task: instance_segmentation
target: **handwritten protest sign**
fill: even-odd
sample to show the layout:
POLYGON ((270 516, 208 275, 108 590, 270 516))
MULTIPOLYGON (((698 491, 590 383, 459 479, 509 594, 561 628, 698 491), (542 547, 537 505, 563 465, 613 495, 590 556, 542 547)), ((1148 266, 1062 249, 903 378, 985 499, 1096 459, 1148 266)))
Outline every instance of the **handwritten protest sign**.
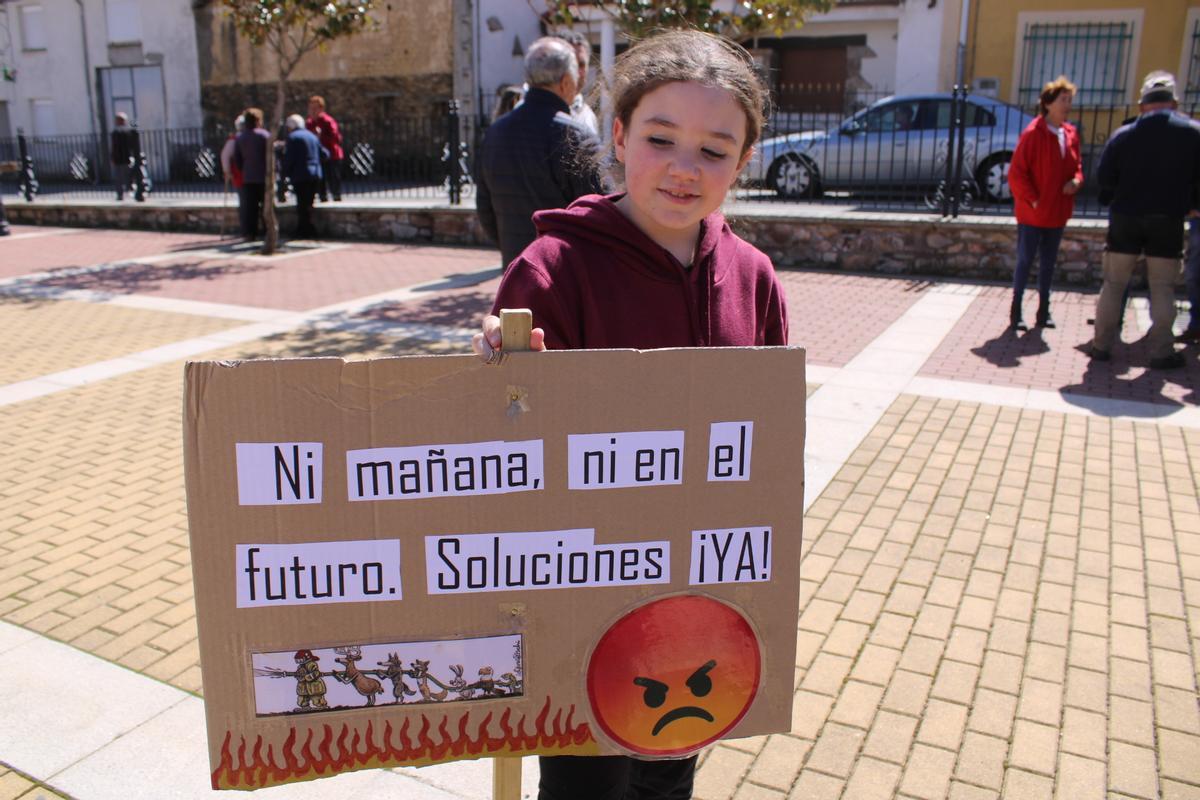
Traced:
POLYGON ((189 519, 213 788, 250 789, 360 769, 526 754, 632 754, 647 758, 680 756, 722 739, 784 731, 790 728, 803 502, 804 352, 794 348, 512 353, 490 367, 472 356, 408 357, 357 362, 318 358, 187 365, 185 445, 189 519))

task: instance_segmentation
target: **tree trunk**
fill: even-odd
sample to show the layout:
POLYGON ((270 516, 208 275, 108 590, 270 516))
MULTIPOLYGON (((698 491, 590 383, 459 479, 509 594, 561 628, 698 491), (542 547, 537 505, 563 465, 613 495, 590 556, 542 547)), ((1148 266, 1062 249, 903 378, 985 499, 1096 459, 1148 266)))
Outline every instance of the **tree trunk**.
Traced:
POLYGON ((269 133, 264 194, 263 216, 265 231, 262 255, 273 255, 278 246, 279 227, 275 211, 276 176, 275 136, 282 122, 285 100, 286 76, 281 75, 277 83, 277 92, 275 108, 268 127, 269 133))

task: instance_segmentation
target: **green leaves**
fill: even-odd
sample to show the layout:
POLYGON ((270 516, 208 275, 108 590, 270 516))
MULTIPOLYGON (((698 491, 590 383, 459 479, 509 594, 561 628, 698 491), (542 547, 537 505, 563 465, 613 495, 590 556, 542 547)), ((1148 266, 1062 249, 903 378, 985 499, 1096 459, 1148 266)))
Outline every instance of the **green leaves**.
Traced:
POLYGON ((778 35, 802 26, 806 15, 815 12, 827 12, 835 6, 837 0, 740 0, 728 11, 718 9, 712 0, 616 0, 610 3, 599 0, 547 0, 549 22, 572 27, 580 9, 590 7, 600 9, 613 18, 624 33, 631 38, 640 38, 658 28, 692 28, 725 35, 735 39, 766 32, 778 35))
POLYGON ((375 0, 220 0, 226 14, 232 19, 240 34, 256 45, 271 44, 285 34, 294 37, 294 43, 307 45, 305 53, 320 42, 328 41, 372 27, 377 23, 370 15, 375 0))

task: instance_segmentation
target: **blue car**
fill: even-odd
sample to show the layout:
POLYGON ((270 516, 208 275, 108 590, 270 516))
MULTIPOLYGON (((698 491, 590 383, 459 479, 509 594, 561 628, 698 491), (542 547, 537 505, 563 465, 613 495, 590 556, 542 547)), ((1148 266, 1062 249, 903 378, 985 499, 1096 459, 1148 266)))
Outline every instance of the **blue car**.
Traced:
MULTIPOLYGON (((952 102, 949 92, 888 97, 875 103, 828 130, 816 130, 771 137, 762 141, 747 170, 747 178, 787 198, 813 198, 828 190, 851 191, 935 188, 946 176, 946 160, 951 128, 952 102)), ((1034 117, 1011 105, 981 95, 966 96, 963 177, 978 198, 998 203, 1012 199, 1006 176, 1020 134, 1034 117)))

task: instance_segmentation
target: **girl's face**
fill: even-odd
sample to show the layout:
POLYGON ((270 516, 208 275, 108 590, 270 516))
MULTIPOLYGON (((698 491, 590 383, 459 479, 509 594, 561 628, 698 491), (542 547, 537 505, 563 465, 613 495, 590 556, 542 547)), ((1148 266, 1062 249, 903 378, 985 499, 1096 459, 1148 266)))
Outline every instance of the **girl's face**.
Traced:
POLYGON ((701 220, 720 206, 752 152, 743 152, 748 117, 730 92, 692 82, 674 82, 663 85, 643 96, 631 115, 628 128, 617 118, 612 126, 616 158, 624 164, 627 195, 621 205, 633 221, 654 240, 673 252, 690 237, 693 248, 701 220))

